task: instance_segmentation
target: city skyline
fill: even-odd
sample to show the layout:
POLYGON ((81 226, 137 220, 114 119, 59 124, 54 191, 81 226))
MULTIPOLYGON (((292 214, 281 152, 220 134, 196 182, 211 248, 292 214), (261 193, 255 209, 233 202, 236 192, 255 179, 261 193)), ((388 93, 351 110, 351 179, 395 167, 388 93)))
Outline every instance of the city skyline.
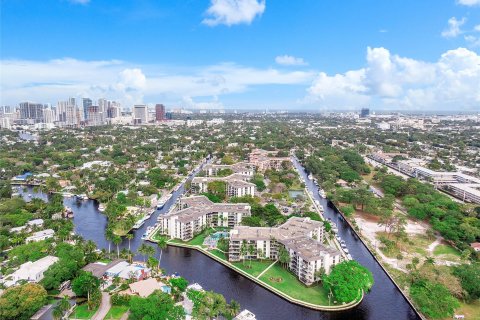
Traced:
POLYGON ((69 97, 83 98, 104 97, 120 102, 123 107, 132 109, 133 105, 162 103, 169 107, 212 109, 315 111, 360 110, 363 106, 380 111, 403 111, 474 112, 480 110, 480 2, 475 0, 423 1, 392 1, 386 5, 374 0, 370 5, 332 2, 297 2, 280 4, 270 1, 203 1, 192 3, 119 2, 115 5, 101 1, 52 1, 49 6, 27 1, 2 3, 1 104, 15 106, 24 101, 53 104, 69 97), (18 15, 25 17, 23 24, 16 24, 18 15))

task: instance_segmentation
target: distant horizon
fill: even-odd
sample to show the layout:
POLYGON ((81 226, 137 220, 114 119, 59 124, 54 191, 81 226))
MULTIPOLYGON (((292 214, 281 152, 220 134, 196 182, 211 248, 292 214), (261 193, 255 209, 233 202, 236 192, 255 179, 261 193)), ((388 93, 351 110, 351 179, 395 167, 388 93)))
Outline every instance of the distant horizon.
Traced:
POLYGON ((160 101, 168 106, 176 105, 188 108, 319 110, 340 110, 374 106, 380 110, 454 112, 474 112, 480 108, 480 0, 373 1, 367 4, 349 1, 295 1, 285 2, 258 0, 141 1, 121 0, 113 2, 102 0, 54 0, 48 1, 2 1, 0 68, 0 105, 15 105, 23 99, 44 103, 70 96, 109 97, 125 106, 160 101))

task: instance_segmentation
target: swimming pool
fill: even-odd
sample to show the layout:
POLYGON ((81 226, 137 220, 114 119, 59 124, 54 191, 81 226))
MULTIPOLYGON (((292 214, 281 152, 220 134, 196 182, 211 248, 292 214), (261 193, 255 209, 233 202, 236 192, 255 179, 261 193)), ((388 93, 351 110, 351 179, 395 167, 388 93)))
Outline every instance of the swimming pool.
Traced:
POLYGON ((219 240, 221 238, 225 238, 229 237, 229 232, 226 232, 221 231, 217 232, 213 233, 215 234, 210 235, 210 237, 216 240, 219 240))

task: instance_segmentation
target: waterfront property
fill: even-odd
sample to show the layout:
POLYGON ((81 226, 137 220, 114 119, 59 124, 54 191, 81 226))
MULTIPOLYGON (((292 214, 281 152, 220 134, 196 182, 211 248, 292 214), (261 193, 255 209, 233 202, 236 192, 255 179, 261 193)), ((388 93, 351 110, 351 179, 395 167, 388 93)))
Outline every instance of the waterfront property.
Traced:
POLYGON ((248 195, 254 196, 256 191, 256 185, 252 183, 248 182, 252 176, 247 175, 243 175, 238 173, 233 174, 225 177, 197 177, 193 178, 191 184, 193 193, 202 193, 209 192, 209 183, 217 181, 221 181, 225 182, 226 186, 225 193, 230 197, 240 197, 248 195))
POLYGON ((230 232, 229 257, 229 261, 238 261, 244 259, 260 259, 265 258, 274 260, 279 259, 280 251, 282 246, 286 249, 290 257, 288 265, 289 269, 296 275, 300 281, 307 285, 313 284, 318 278, 317 271, 324 270, 325 273, 329 273, 332 267, 342 261, 342 254, 337 250, 323 245, 325 238, 325 232, 323 222, 319 221, 315 221, 307 218, 292 217, 286 222, 278 227, 254 227, 240 226, 233 228, 230 232), (247 248, 253 245, 253 250, 247 248))
POLYGON ((191 240, 194 236, 203 230, 208 227, 228 227, 232 228, 240 224, 243 217, 250 216, 250 212, 251 208, 249 204, 245 203, 229 204, 231 203, 214 203, 204 196, 192 196, 194 197, 182 198, 178 201, 177 210, 170 211, 168 214, 159 217, 159 222, 160 226, 159 233, 167 235, 171 238, 176 238, 185 241, 191 240))

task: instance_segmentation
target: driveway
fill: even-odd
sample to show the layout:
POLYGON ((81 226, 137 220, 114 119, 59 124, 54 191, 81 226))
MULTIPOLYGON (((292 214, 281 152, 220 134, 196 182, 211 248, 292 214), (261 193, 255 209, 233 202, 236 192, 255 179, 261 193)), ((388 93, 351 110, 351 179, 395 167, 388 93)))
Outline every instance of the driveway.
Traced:
POLYGON ((102 298, 101 303, 98 310, 97 311, 93 316, 91 319, 94 320, 103 320, 106 316, 111 306, 110 300, 110 296, 108 293, 104 292, 102 292, 102 298))

